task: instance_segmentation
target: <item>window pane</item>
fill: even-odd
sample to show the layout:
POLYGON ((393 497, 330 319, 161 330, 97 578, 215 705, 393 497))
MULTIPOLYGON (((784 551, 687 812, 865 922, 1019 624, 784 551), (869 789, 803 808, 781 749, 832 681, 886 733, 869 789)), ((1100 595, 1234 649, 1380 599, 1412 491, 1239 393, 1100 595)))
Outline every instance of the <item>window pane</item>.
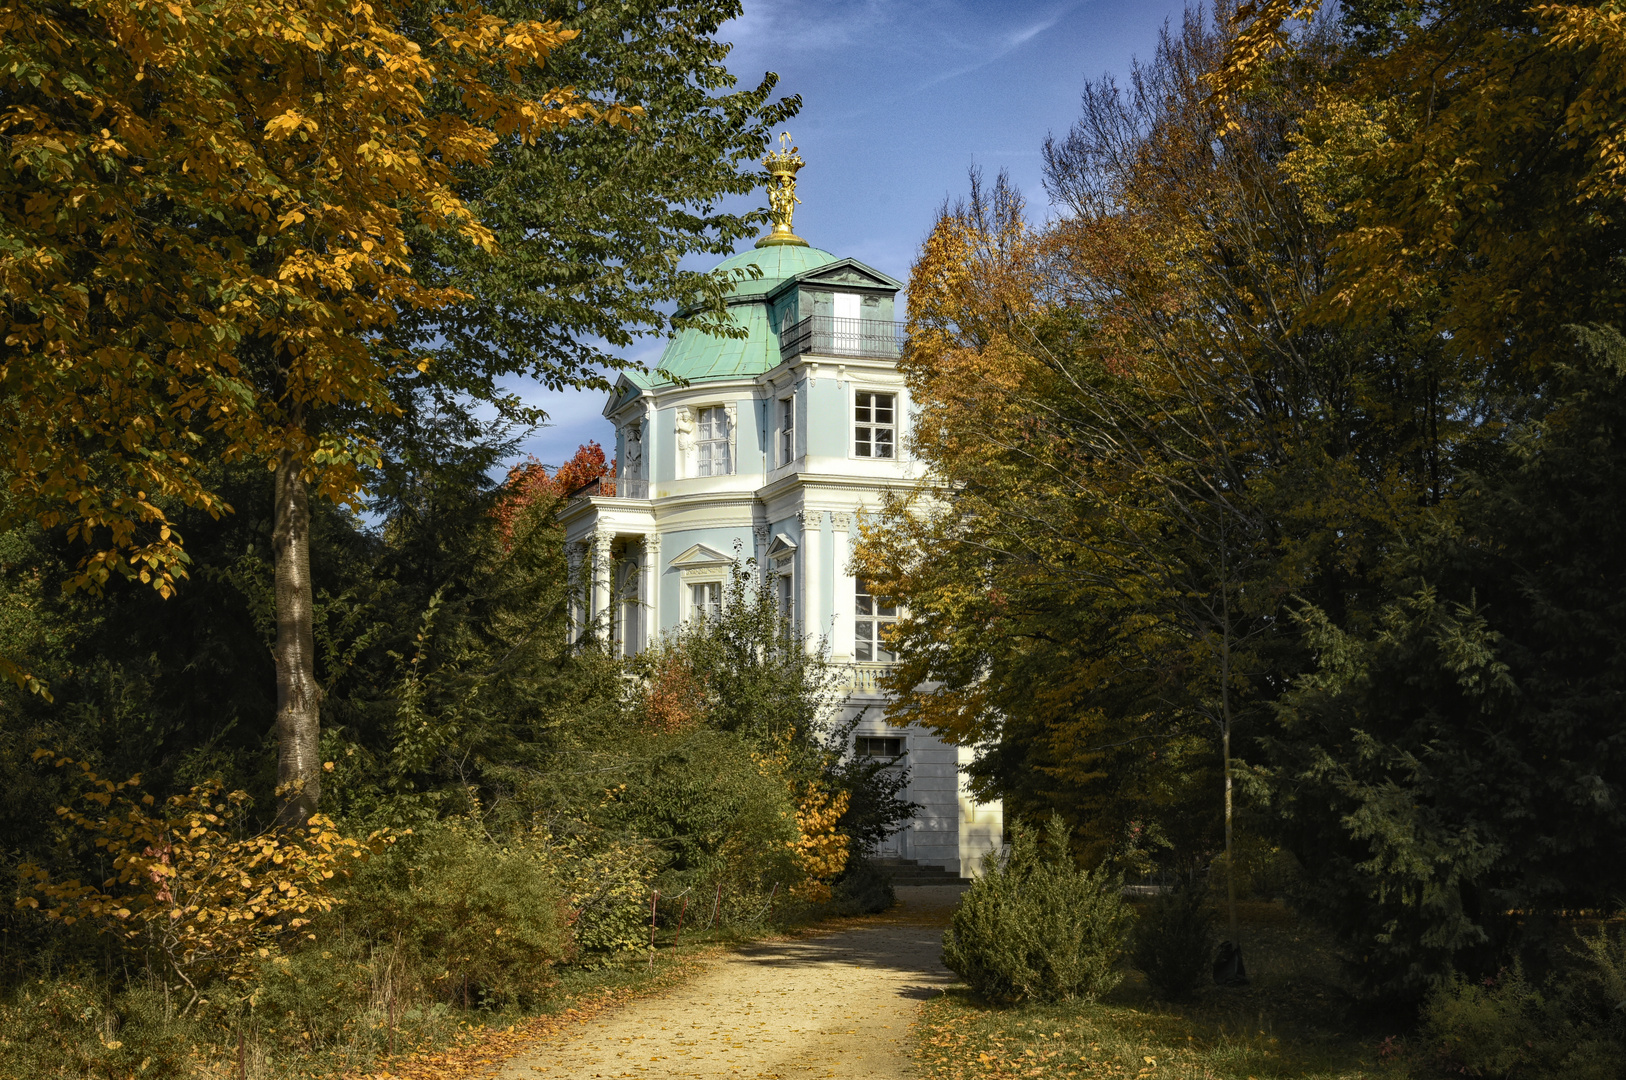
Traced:
POLYGON ((875 413, 874 418, 876 423, 885 423, 889 424, 893 422, 893 403, 894 399, 892 395, 875 395, 874 402, 875 413))
POLYGON ((855 456, 872 456, 870 439, 871 429, 861 427, 856 429, 855 456))
POLYGON ((893 458, 893 431, 889 429, 877 429, 873 435, 876 443, 873 456, 880 458, 893 458))

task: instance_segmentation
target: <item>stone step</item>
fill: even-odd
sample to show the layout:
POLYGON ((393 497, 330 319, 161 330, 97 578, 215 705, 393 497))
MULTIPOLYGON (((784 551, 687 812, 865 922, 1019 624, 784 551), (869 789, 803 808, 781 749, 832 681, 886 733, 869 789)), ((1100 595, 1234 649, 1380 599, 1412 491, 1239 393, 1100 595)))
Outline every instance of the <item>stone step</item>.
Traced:
POLYGON ((969 879, 962 878, 946 870, 945 866, 932 864, 921 865, 918 860, 908 859, 889 858, 874 860, 875 864, 889 874, 895 886, 960 885, 969 883, 969 879))

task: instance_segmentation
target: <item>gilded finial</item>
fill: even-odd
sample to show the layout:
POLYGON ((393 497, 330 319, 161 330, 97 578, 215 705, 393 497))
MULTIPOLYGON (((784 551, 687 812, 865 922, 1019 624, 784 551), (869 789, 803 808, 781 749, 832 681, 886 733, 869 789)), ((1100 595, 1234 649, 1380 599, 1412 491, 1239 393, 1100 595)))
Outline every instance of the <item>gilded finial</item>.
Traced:
POLYGON ((798 148, 791 145, 788 132, 782 132, 779 138, 780 147, 777 152, 771 151, 763 158, 769 174, 768 194, 770 205, 770 216, 774 224, 771 232, 757 241, 755 247, 779 245, 809 246, 806 241, 796 236, 791 229, 794 207, 801 201, 795 196, 796 174, 805 163, 798 153, 798 148))

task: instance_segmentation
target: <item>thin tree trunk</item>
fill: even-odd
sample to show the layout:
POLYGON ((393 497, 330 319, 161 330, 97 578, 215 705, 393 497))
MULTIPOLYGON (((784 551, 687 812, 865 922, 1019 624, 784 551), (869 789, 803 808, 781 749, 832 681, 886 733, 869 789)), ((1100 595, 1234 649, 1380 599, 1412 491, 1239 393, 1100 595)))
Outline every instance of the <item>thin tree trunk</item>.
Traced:
POLYGON ((1221 654, 1222 744, 1224 784, 1224 822, 1226 861, 1227 913, 1230 938, 1233 945, 1240 947, 1235 882, 1236 871, 1233 838, 1233 786, 1231 748, 1232 717, 1229 697, 1231 669, 1229 610, 1228 601, 1228 550, 1223 517, 1220 524, 1221 594, 1222 608, 1221 654))
POLYGON ((313 596, 310 568, 310 519, 308 494, 300 474, 301 460, 292 451, 283 451, 275 469, 275 501, 272 546, 274 563, 277 636, 274 649, 277 682, 278 800, 277 824, 284 829, 300 826, 316 811, 320 795, 319 728, 319 689, 316 681, 313 630, 313 596))

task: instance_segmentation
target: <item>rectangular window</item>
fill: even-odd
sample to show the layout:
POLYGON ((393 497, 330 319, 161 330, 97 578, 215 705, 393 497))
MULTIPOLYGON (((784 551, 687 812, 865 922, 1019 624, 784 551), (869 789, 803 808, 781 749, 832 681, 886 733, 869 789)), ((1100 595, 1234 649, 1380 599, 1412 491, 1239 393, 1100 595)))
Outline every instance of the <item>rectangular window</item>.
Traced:
POLYGON ((721 406, 699 410, 697 439, 697 476, 715 476, 732 475, 727 411, 721 406))
POLYGON ((903 756, 903 739, 899 737, 885 737, 859 736, 855 741, 855 751, 857 756, 865 758, 884 758, 893 759, 903 756))
POLYGON ((794 397, 780 398, 779 451, 779 466, 788 465, 795 459, 795 430, 794 423, 795 401, 794 397))
POLYGON ((893 663, 896 655, 890 650, 890 632, 897 620, 897 607, 879 601, 869 593, 866 582, 860 579, 856 583, 856 602, 854 656, 855 661, 893 663))
POLYGON ((784 623, 789 624, 794 620, 794 600, 793 575, 787 572, 782 572, 777 575, 775 582, 776 605, 779 616, 784 623))
POLYGON ((617 637, 622 655, 630 658, 638 653, 641 642, 641 605, 639 597, 640 566, 636 560, 628 560, 622 567, 617 586, 621 602, 620 606, 621 614, 617 637))
POLYGON ((714 619, 720 616, 721 608, 722 582, 702 582, 690 584, 690 610, 689 614, 692 619, 714 619))
POLYGON ((883 458, 890 459, 895 457, 896 428, 895 395, 859 391, 855 396, 855 455, 859 457, 883 458))

